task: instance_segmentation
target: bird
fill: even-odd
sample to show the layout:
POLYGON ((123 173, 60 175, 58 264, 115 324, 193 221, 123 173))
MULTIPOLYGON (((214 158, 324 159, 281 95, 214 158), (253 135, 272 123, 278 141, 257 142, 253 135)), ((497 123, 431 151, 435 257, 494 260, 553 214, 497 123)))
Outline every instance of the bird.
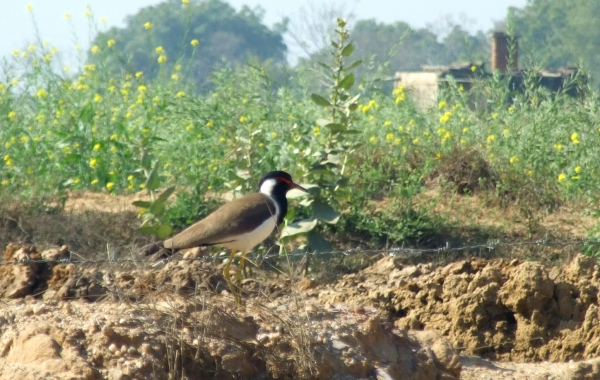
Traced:
MULTIPOLYGON (((224 269, 224 277, 233 292, 230 276, 230 265, 237 252, 241 252, 240 263, 238 267, 238 282, 241 282, 241 270, 244 264, 246 254, 256 246, 265 240, 282 222, 288 210, 288 204, 286 195, 290 189, 297 189, 307 193, 307 190, 293 181, 291 175, 284 171, 270 171, 259 181, 258 192, 246 195, 225 204, 209 215, 176 235, 164 241, 161 246, 170 255, 178 250, 206 246, 220 246, 231 249, 230 258, 224 269)), ((156 253, 158 249, 150 249, 145 252, 146 255, 156 253)))

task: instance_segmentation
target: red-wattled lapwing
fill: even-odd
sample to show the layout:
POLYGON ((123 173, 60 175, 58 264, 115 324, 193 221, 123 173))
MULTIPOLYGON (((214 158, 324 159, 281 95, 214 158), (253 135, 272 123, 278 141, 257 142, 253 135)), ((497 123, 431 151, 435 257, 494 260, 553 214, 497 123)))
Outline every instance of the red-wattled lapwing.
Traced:
MULTIPOLYGON (((230 280, 230 265, 237 251, 241 252, 238 274, 243 267, 246 255, 249 251, 268 237, 283 220, 287 212, 288 206, 286 195, 289 190, 298 189, 307 192, 304 188, 293 182, 292 177, 285 171, 273 171, 266 174, 259 183, 259 191, 245 196, 227 203, 209 215, 163 243, 164 248, 170 253, 183 249, 204 246, 217 245, 232 249, 230 258, 224 269, 224 275, 231 289, 232 288, 230 280)), ((154 249, 145 253, 150 254, 155 253, 154 249)))

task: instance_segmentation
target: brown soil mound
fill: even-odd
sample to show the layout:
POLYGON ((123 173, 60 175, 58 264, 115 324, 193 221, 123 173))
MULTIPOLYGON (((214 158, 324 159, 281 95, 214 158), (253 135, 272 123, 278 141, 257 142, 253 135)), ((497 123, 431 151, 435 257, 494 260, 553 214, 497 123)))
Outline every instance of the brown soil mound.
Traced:
POLYGON ((393 258, 386 258, 361 273, 344 276, 342 282, 345 292, 330 290, 320 292, 320 300, 331 302, 370 302, 386 311, 397 327, 412 329, 431 329, 439 331, 465 353, 495 360, 534 361, 563 361, 596 357, 600 354, 600 334, 598 296, 600 285, 600 269, 594 259, 579 255, 565 268, 547 268, 538 263, 518 260, 502 260, 469 259, 438 268, 426 263, 408 267, 393 263, 393 258))
MULTIPOLYGON (((159 269, 140 269, 122 270, 87 268, 57 262, 40 264, 16 263, 0 266, 0 276, 8 290, 3 294, 6 300, 0 307, 0 379, 35 379, 39 378, 96 379, 186 378, 191 379, 268 378, 353 379, 378 377, 384 379, 458 379, 461 368, 460 359, 447 341, 434 332, 409 332, 381 319, 374 311, 354 310, 299 299, 288 292, 277 301, 269 301, 267 288, 282 296, 281 287, 270 285, 261 289, 262 297, 248 297, 245 307, 236 307, 227 296, 217 269, 207 261, 171 262, 159 269)), ((37 253, 35 247, 12 244, 6 249, 4 260, 35 259, 58 260, 68 254, 67 247, 37 253)))

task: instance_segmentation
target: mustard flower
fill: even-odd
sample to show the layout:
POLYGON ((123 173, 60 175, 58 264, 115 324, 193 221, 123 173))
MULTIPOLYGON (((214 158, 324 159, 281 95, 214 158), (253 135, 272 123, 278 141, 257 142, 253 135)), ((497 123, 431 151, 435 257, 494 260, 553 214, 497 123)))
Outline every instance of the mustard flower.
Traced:
POLYGON ((97 165, 98 164, 98 160, 94 158, 92 158, 89 163, 90 168, 95 168, 97 165))
POLYGON ((199 41, 196 39, 192 39, 194 40, 191 40, 190 44, 194 47, 198 46, 199 45, 199 41))
POLYGON ((113 39, 109 39, 111 40, 108 40, 107 44, 109 48, 114 46, 116 43, 117 42, 113 39))
POLYGON ((580 144, 580 137, 578 133, 573 133, 571 136, 571 140, 574 145, 580 144))
POLYGON ((181 98, 185 97, 185 93, 180 91, 181 92, 179 92, 175 95, 180 98, 181 98))
POLYGON ((566 174, 562 173, 561 172, 558 176, 558 179, 557 179, 559 183, 563 183, 566 179, 566 174))
POLYGON ((152 23, 148 21, 148 23, 147 21, 144 25, 145 30, 149 30, 152 29, 153 25, 152 23))
POLYGON ((98 54, 100 52, 100 48, 96 45, 94 45, 91 49, 92 54, 98 54))

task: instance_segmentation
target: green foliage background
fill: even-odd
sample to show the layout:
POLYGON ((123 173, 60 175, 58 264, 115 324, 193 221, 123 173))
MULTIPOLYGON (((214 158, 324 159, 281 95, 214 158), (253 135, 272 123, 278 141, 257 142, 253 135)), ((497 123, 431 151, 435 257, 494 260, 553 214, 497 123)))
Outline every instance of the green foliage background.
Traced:
MULTIPOLYGON (((569 86, 579 86, 585 97, 574 99, 561 92, 553 95, 537 85, 533 71, 528 74, 524 93, 511 93, 502 77, 482 78, 469 90, 451 82, 435 107, 418 111, 402 86, 387 92, 380 80, 396 70, 417 68, 420 63, 444 63, 485 57, 485 35, 472 36, 456 25, 443 40, 424 30, 407 30, 406 24, 383 25, 369 20, 356 22, 349 38, 290 69, 283 64, 286 48, 282 41, 285 23, 271 30, 262 24, 260 11, 246 8, 239 12, 219 0, 180 3, 173 0, 141 11, 129 19, 127 28, 99 33, 80 70, 65 70, 59 65, 61 54, 47 44, 30 45, 2 63, 0 78, 0 191, 32 198, 53 194, 61 198, 76 190, 102 191, 116 194, 149 191, 154 199, 145 205, 144 224, 182 228, 210 210, 201 206, 215 199, 204 195, 233 191, 243 193, 254 191, 260 175, 274 169, 288 170, 297 181, 318 186, 309 199, 299 201, 286 222, 320 220, 310 228, 330 236, 343 232, 376 244, 393 243, 429 244, 445 223, 433 214, 433 206, 416 208, 413 199, 423 191, 427 179, 439 174, 460 157, 478 157, 466 164, 483 163, 493 175, 495 197, 527 200, 529 207, 551 208, 570 199, 588 200, 595 204, 599 178, 600 115, 598 94, 578 77, 569 86), (167 207, 155 202, 176 189, 179 199, 167 207), (485 98, 489 106, 475 112, 469 105, 472 98, 485 98), (383 209, 376 210, 372 201, 383 198, 389 201, 383 209), (469 42, 459 49, 461 39, 469 42)), ((552 32, 527 21, 560 14, 558 2, 532 0, 522 11, 510 10, 512 26, 523 38, 521 45, 544 52, 545 45, 532 43, 539 34, 555 42, 552 32)), ((564 38, 562 54, 551 56, 555 65, 572 63, 576 53, 593 63, 593 49, 577 49, 578 40, 564 38)), ((578 33, 596 22, 593 15, 576 24, 576 15, 593 10, 581 5, 559 19, 578 33)), ((324 244, 313 234, 310 249, 324 244)))

